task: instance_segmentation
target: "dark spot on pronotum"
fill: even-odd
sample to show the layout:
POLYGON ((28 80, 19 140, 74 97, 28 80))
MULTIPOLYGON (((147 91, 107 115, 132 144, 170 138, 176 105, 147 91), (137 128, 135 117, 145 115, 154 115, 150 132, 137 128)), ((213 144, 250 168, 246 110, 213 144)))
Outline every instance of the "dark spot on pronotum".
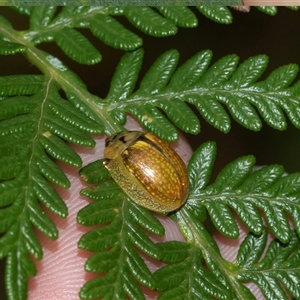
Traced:
POLYGON ((124 145, 127 141, 126 142, 126 137, 125 136, 121 136, 119 139, 124 145))

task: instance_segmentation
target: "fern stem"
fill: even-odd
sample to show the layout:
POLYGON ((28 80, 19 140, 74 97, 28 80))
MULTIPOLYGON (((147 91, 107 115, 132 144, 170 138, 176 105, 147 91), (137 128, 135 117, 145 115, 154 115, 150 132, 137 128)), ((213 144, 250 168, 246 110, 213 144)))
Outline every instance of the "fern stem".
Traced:
MULTIPOLYGON (((200 249, 202 253, 204 259, 206 263, 213 272, 218 275, 221 281, 225 286, 229 284, 235 291, 235 295, 239 295, 237 299, 248 299, 242 286, 237 279, 239 268, 235 265, 230 262, 226 261, 221 255, 219 249, 217 245, 205 228, 196 220, 194 221, 192 216, 188 212, 187 210, 183 209, 177 214, 179 224, 182 231, 184 235, 188 242, 194 245, 191 249, 200 249)), ((198 255, 196 255, 195 259, 199 259, 198 255)))
POLYGON ((103 128, 105 128, 105 133, 109 135, 122 130, 124 128, 118 124, 107 112, 104 108, 106 104, 104 100, 88 92, 85 85, 76 74, 69 69, 57 58, 35 47, 29 40, 24 38, 25 34, 23 36, 18 32, 9 27, 6 23, 0 21, 3 26, 0 26, 0 34, 9 40, 9 41, 25 45, 28 49, 23 54, 26 58, 42 72, 46 76, 57 82, 67 94, 72 94, 77 100, 76 106, 82 111, 99 124, 99 132, 103 132, 103 128))
POLYGON ((110 135, 123 129, 116 123, 106 111, 103 107, 104 105, 104 100, 94 95, 90 94, 87 90, 85 86, 79 78, 72 72, 68 69, 56 58, 36 48, 32 47, 33 48, 29 48, 25 55, 36 66, 47 76, 55 79, 67 94, 70 93, 75 96, 78 101, 82 102, 83 106, 88 108, 92 114, 92 115, 88 113, 89 117, 93 118, 96 122, 101 124, 105 124, 106 133, 110 135))

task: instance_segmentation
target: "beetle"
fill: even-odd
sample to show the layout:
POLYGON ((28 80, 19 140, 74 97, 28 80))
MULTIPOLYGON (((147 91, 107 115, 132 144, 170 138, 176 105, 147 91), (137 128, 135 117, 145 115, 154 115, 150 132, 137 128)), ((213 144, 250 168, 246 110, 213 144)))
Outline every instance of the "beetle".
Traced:
POLYGON ((126 194, 136 203, 148 209, 162 214, 176 210, 184 204, 188 195, 188 178, 186 166, 180 157, 172 147, 154 134, 137 131, 121 131, 107 138, 105 146, 104 155, 107 159, 104 164, 111 176, 126 194))

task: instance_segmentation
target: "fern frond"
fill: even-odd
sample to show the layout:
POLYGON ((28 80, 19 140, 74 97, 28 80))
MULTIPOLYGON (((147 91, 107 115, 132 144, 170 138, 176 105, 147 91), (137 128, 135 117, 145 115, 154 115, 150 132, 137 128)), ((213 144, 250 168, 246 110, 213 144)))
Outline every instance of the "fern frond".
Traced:
POLYGON ((141 81, 140 86, 133 92, 141 65, 143 54, 142 50, 138 50, 132 53, 125 54, 121 60, 114 75, 109 93, 106 99, 105 109, 116 122, 123 123, 125 119, 125 112, 129 113, 136 117, 146 129, 170 141, 177 138, 177 133, 174 125, 187 132, 196 134, 200 129, 199 120, 186 103, 193 104, 209 124, 226 133, 230 130, 230 117, 224 108, 226 106, 232 117, 241 125, 251 130, 260 130, 262 125, 257 110, 265 121, 271 126, 279 130, 287 128, 284 111, 295 127, 300 128, 299 101, 299 82, 290 87, 297 74, 299 67, 294 64, 283 66, 275 70, 263 81, 258 81, 267 67, 268 59, 264 54, 249 58, 238 66, 238 57, 234 55, 225 56, 209 68, 209 64, 212 56, 211 51, 202 51, 176 69, 179 56, 177 51, 170 50, 157 59, 141 81), (165 114, 161 113, 161 109, 165 114))
MULTIPOLYGON (((185 7, 162 8, 162 7, 157 8, 162 14, 157 13, 155 9, 149 7, 129 6, 112 8, 103 6, 63 7, 61 11, 57 11, 57 7, 40 7, 36 6, 31 10, 18 10, 22 13, 30 15, 30 30, 23 36, 35 45, 45 42, 55 41, 65 54, 79 63, 86 64, 93 64, 98 63, 101 59, 101 55, 88 39, 77 30, 79 28, 88 28, 99 39, 106 44, 115 48, 125 50, 133 50, 142 45, 142 39, 132 32, 124 27, 121 23, 114 18, 114 15, 123 15, 135 26, 145 33, 156 36, 168 36, 177 33, 177 26, 189 27, 193 27, 197 26, 197 19, 189 8, 185 7)), ((25 51, 22 47, 19 51, 25 51)))
MULTIPOLYGON (((99 39, 104 43, 115 48, 127 51, 133 51, 142 45, 142 39, 134 33, 122 25, 114 16, 124 16, 137 28, 147 34, 160 37, 168 36, 176 34, 178 27, 196 27, 198 22, 197 18, 189 7, 179 6, 152 7, 128 6, 115 7, 103 6, 79 6, 83 3, 77 2, 78 6, 65 6, 59 11, 57 6, 45 6, 23 7, 18 5, 12 8, 23 14, 30 17, 30 31, 23 33, 23 38, 35 45, 46 42, 55 41, 58 45, 66 54, 79 63, 86 64, 93 64, 97 63, 101 60, 102 56, 89 40, 82 35, 78 30, 80 28, 88 28, 99 39)), ((212 6, 207 2, 208 5, 198 6, 198 10, 207 17, 216 22, 224 24, 228 24, 232 22, 232 17, 231 13, 226 6, 220 6, 223 4, 228 5, 241 5, 240 0, 235 3, 224 1, 219 1, 218 6, 212 6)), ((12 41, 7 41, 0 51, 0 53, 13 54, 17 52, 24 52, 26 48, 23 44, 13 44, 12 41)), ((258 8, 265 13, 273 15, 277 13, 277 7, 266 7, 262 6, 258 8)), ((0 24, 2 19, 7 26, 10 26, 9 22, 5 19, 1 17, 0 24)), ((290 8, 296 10, 294 6, 290 8)))
POLYGON ((191 247, 187 244, 179 242, 168 242, 157 245, 162 254, 161 260, 169 264, 155 272, 153 276, 158 290, 163 293, 158 298, 159 300, 174 299, 210 299, 214 298, 219 299, 233 299, 231 294, 227 287, 211 272, 206 269, 202 263, 203 259, 201 251, 196 245, 191 247))
POLYGON ((80 7, 66 6, 55 17, 51 8, 45 9, 35 7, 30 16, 31 29, 36 30, 28 33, 31 41, 35 44, 55 40, 59 46, 66 54, 79 63, 86 64, 93 64, 98 63, 101 59, 101 55, 98 51, 86 37, 79 32, 76 28, 89 28, 95 36, 105 43, 116 48, 127 50, 133 50, 140 46, 142 42, 140 38, 128 30, 122 25, 110 16, 112 9, 108 7, 80 7))
MULTIPOLYGON (((194 134, 200 132, 200 125, 197 117, 186 103, 194 105, 207 122, 221 131, 226 132, 230 130, 230 118, 224 107, 225 105, 234 119, 243 126, 252 130, 258 130, 262 127, 261 121, 256 109, 270 126, 283 131, 286 127, 285 112, 291 121, 296 127, 300 127, 297 104, 296 100, 299 94, 297 84, 291 87, 281 85, 281 81, 285 74, 290 82, 296 77, 297 65, 286 66, 287 72, 283 68, 273 74, 273 81, 257 82, 267 63, 267 58, 263 55, 248 59, 237 68, 238 58, 234 56, 227 56, 209 68, 211 53, 207 51, 200 52, 176 70, 178 59, 178 53, 172 50, 161 56, 145 76, 140 87, 133 93, 142 61, 142 51, 138 50, 124 56, 116 72, 106 101, 89 94, 82 82, 55 58, 40 52, 33 47, 26 55, 44 71, 48 68, 47 75, 53 75, 64 90, 70 102, 85 114, 105 128, 108 134, 121 130, 126 120, 126 113, 131 113, 140 121, 145 128, 170 141, 178 138, 175 126, 186 132, 194 134), (43 59, 48 61, 47 65, 39 65, 43 59), (187 111, 182 119, 181 110, 187 111)), ((90 56, 89 51, 70 46, 63 37, 58 35, 68 32, 67 36, 74 34, 79 37, 83 35, 77 31, 76 27, 89 28, 97 35, 106 30, 96 33, 98 26, 91 26, 97 18, 110 17, 106 14, 121 15, 125 12, 122 8, 75 7, 65 7, 59 12, 54 8, 50 7, 48 12, 46 8, 34 8, 31 12, 31 23, 34 28, 40 28, 25 33, 23 37, 35 44, 56 39, 60 40, 64 49, 79 60, 89 64, 94 60, 94 55, 90 56)), ((165 12, 175 18, 174 11, 165 12)), ((180 9, 179 13, 187 13, 187 11, 180 9)), ((117 26, 118 36, 123 36, 120 32, 117 26)), ((106 36, 113 37, 110 33, 106 36)), ((148 7, 145 11, 150 12, 148 7)))
POLYGON ((216 228, 223 234, 231 238, 237 238, 239 234, 235 218, 232 214, 231 210, 235 211, 241 220, 250 231, 256 234, 261 234, 263 227, 263 222, 258 210, 263 212, 269 228, 275 236, 281 241, 286 243, 290 240, 291 230, 287 217, 287 213, 292 218, 297 232, 300 232, 299 221, 299 208, 300 200, 299 196, 300 186, 300 174, 297 173, 284 176, 284 170, 281 166, 275 165, 268 166, 252 172, 255 161, 254 157, 250 156, 237 159, 224 168, 217 177, 214 183, 206 186, 209 178, 215 155, 215 150, 212 144, 205 144, 196 152, 190 163, 189 168, 191 179, 191 193, 188 201, 186 207, 191 206, 191 210, 199 206, 205 206, 216 228), (194 175, 199 173, 203 171, 203 175, 199 178, 194 175), (207 170, 205 170, 201 167, 203 163, 207 170), (204 154, 208 156, 204 162, 204 154))
POLYGON ((300 290, 298 283, 300 279, 299 264, 299 250, 300 242, 296 233, 290 229, 283 214, 290 213, 298 232, 298 210, 299 202, 296 203, 299 193, 299 174, 288 175, 283 177, 284 168, 277 166, 271 166, 252 172, 253 158, 249 157, 240 158, 223 169, 213 184, 209 184, 210 177, 216 154, 216 148, 214 143, 209 142, 202 145, 194 154, 189 164, 190 186, 190 194, 186 205, 174 214, 189 245, 171 244, 158 244, 162 254, 160 259, 168 264, 154 273, 154 277, 157 287, 162 293, 158 299, 192 299, 196 298, 203 299, 256 299, 244 283, 254 282, 260 287, 266 299, 288 299, 288 292, 295 298, 299 297, 300 290), (230 237, 236 237, 231 234, 231 230, 236 230, 229 206, 236 211, 242 221, 252 231, 243 242, 240 247, 236 263, 231 263, 223 259, 216 243, 211 235, 201 223, 207 219, 205 208, 218 230, 230 237), (267 230, 262 224, 258 209, 265 210, 268 193, 280 197, 280 202, 272 204, 272 209, 276 211, 277 219, 270 210, 271 205, 267 204, 269 211, 265 214, 268 224, 268 228, 273 232, 277 233, 284 243, 275 240, 269 245, 265 254, 263 254, 267 244, 267 230), (203 201, 199 201, 198 195, 202 193, 205 194, 203 201), (275 217, 276 225, 268 220, 275 217), (255 198, 255 193, 260 193, 260 197, 255 198), (236 196, 232 195, 232 190, 236 190, 236 196), (223 189, 224 194, 216 196, 223 189), (292 210, 296 211, 293 216, 292 210))
POLYGON ((151 257, 159 259, 160 253, 154 244, 144 231, 145 230, 157 235, 164 235, 164 229, 157 219, 147 210, 126 199, 126 197, 114 181, 110 180, 108 172, 104 170, 100 171, 101 175, 95 174, 95 169, 102 165, 103 170, 103 160, 91 164, 85 167, 80 171, 80 175, 89 182, 101 182, 94 188, 86 188, 80 193, 96 201, 83 208, 77 215, 77 221, 81 224, 89 226, 94 225, 103 225, 94 229, 82 236, 78 244, 79 248, 88 250, 94 252, 94 255, 87 260, 85 267, 86 271, 97 273, 105 273, 85 283, 80 292, 80 296, 84 299, 89 298, 124 298, 129 297, 133 299, 145 299, 139 285, 141 284, 153 289, 154 283, 151 274, 144 261, 140 256, 137 249, 151 257))
POLYGON ((299 239, 296 232, 292 232, 290 240, 288 244, 283 244, 276 240, 272 241, 267 247, 267 232, 265 229, 259 237, 252 234, 248 235, 241 245, 238 254, 236 263, 239 268, 237 279, 242 282, 247 282, 252 281, 260 287, 265 299, 290 299, 287 295, 286 291, 295 299, 300 298, 299 279, 300 275, 299 258, 300 254, 299 239), (263 252, 266 248, 266 252, 264 255, 263 252))
POLYGON ((66 143, 66 141, 85 146, 93 146, 94 142, 84 131, 91 132, 95 131, 96 126, 91 121, 87 121, 79 111, 69 110, 67 118, 62 110, 61 114, 55 113, 55 105, 59 103, 68 102, 60 97, 58 86, 50 79, 44 76, 20 75, 20 76, 0 77, 0 93, 3 97, 0 101, 0 151, 1 155, 0 186, 0 244, 0 258, 7 257, 6 274, 6 285, 9 299, 22 300, 26 298, 28 276, 35 275, 35 267, 29 255, 41 260, 43 254, 41 246, 35 235, 33 228, 37 228, 51 239, 56 239, 58 235, 58 230, 50 218, 42 210, 39 204, 43 203, 49 210, 61 217, 67 217, 67 207, 55 190, 49 183, 50 181, 64 188, 69 188, 70 183, 66 176, 52 159, 58 159, 77 167, 81 165, 81 159, 66 143), (73 126, 74 122, 78 126, 73 126))

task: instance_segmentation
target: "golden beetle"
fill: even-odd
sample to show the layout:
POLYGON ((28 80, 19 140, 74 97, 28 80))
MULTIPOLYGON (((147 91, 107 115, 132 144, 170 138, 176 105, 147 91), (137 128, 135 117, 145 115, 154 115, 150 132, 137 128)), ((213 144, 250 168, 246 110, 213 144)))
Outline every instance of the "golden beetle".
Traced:
POLYGON ((150 210, 161 213, 166 213, 177 209, 186 202, 188 192, 188 177, 186 167, 184 163, 177 153, 165 142, 156 136, 150 133, 145 133, 138 131, 125 131, 114 134, 106 139, 106 146, 104 151, 104 155, 108 160, 104 164, 110 173, 112 177, 127 195, 136 203, 150 210))

